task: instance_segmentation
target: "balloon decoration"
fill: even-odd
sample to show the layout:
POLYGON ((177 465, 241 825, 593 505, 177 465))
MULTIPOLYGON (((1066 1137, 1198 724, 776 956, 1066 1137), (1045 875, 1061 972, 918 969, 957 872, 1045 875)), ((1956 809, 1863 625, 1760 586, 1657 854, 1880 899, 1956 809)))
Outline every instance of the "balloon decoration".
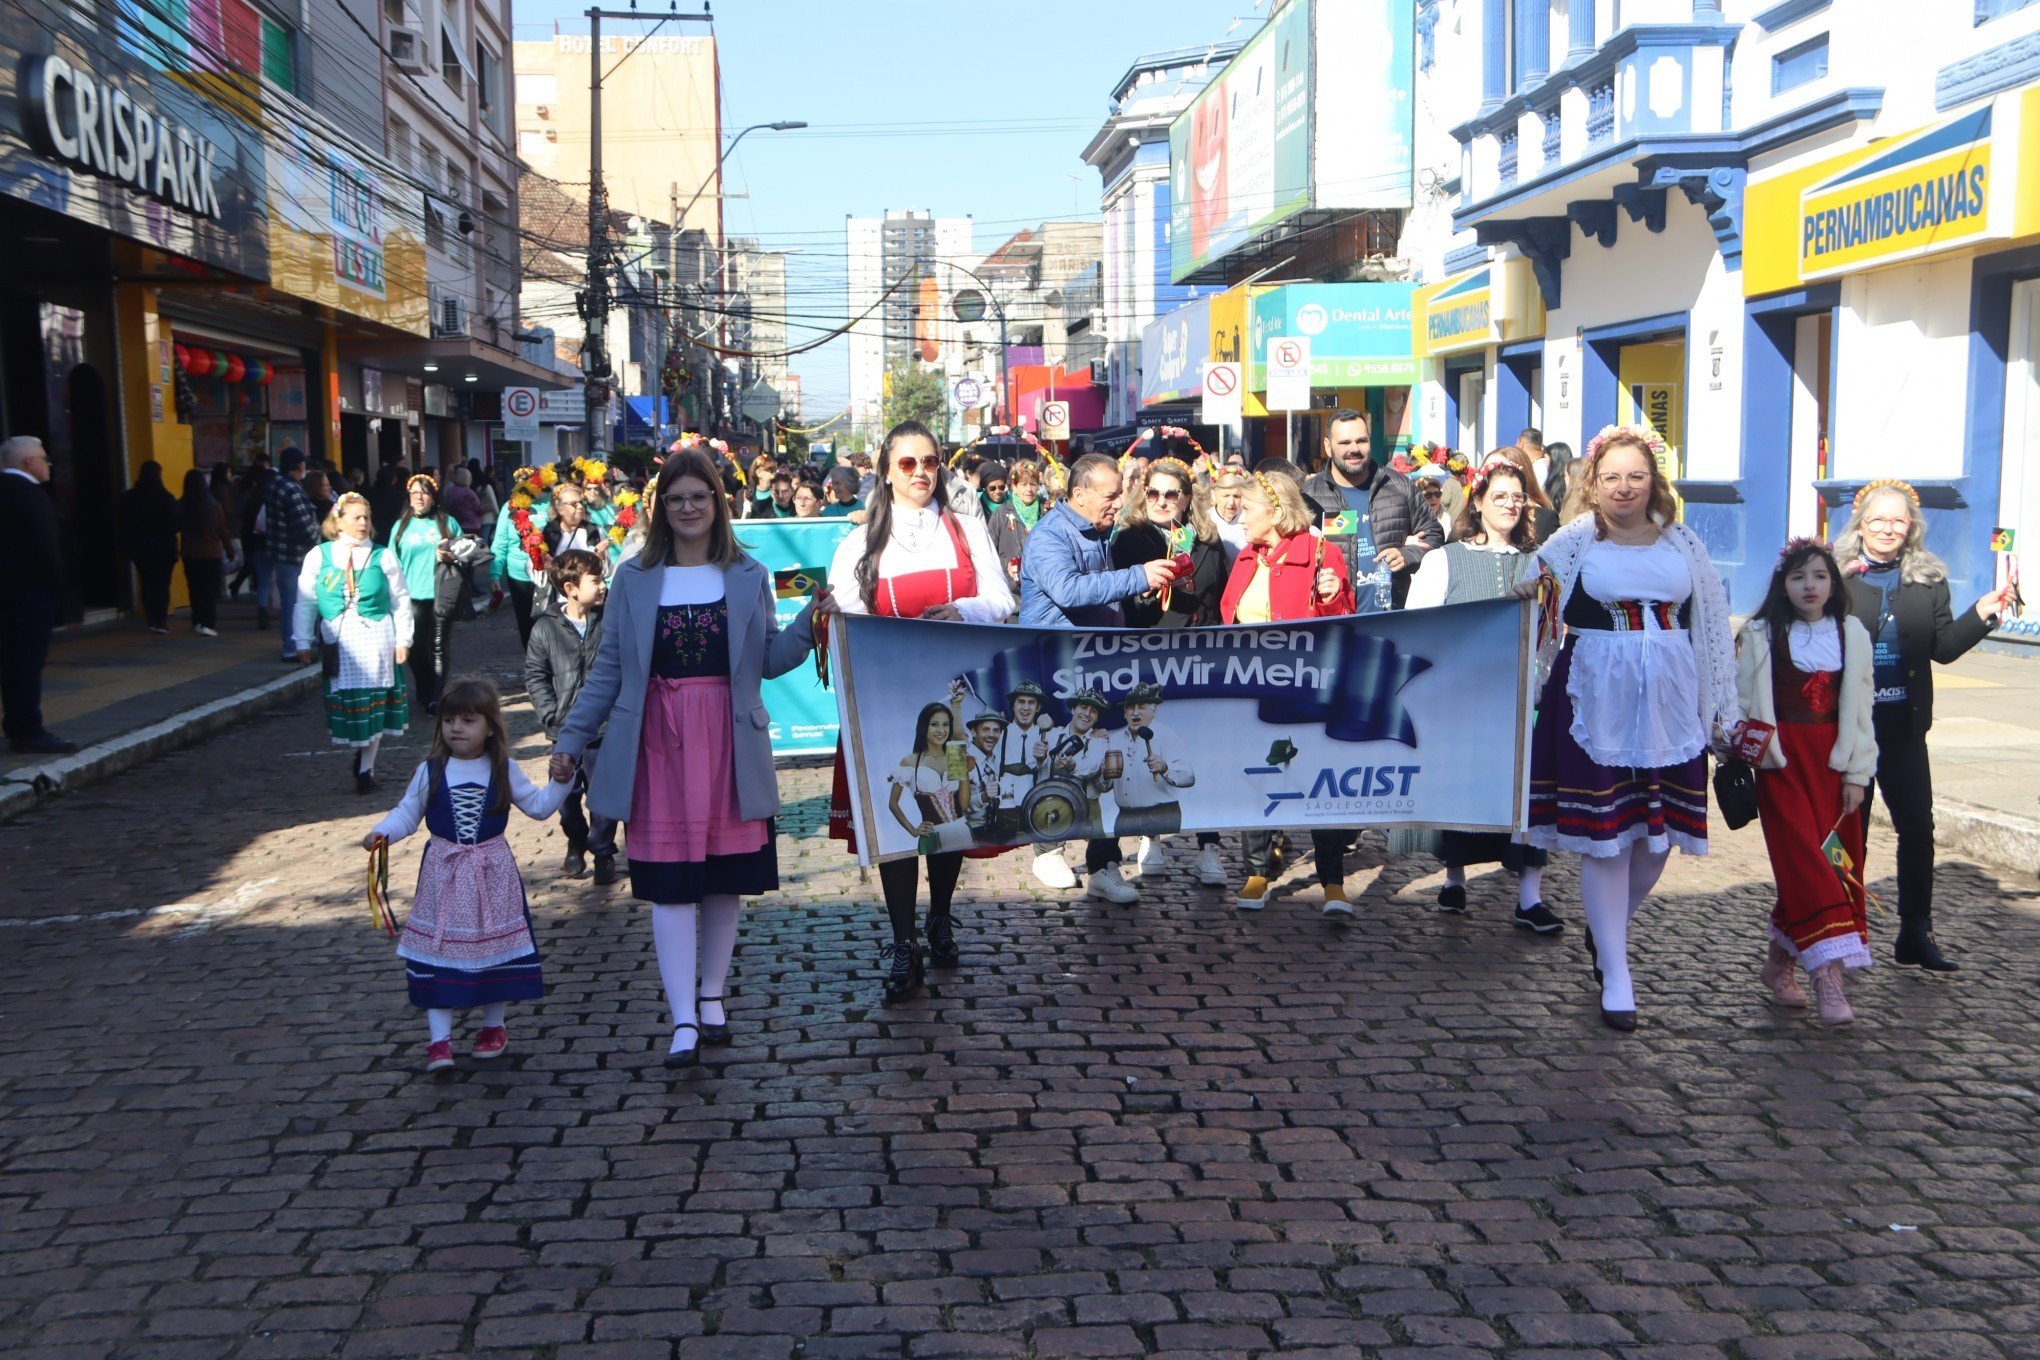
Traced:
POLYGON ((189 366, 189 350, 182 344, 175 344, 173 348, 175 357, 176 367, 180 372, 188 372, 189 366))
POLYGON ((226 381, 230 383, 240 383, 247 374, 246 362, 239 355, 226 354, 223 374, 226 381))
POLYGON ((247 383, 260 386, 268 386, 276 377, 276 368, 273 362, 261 358, 183 343, 173 345, 177 369, 190 377, 209 377, 228 383, 247 383))
POLYGON ((207 377, 213 372, 212 351, 193 347, 186 352, 186 370, 192 377, 207 377))

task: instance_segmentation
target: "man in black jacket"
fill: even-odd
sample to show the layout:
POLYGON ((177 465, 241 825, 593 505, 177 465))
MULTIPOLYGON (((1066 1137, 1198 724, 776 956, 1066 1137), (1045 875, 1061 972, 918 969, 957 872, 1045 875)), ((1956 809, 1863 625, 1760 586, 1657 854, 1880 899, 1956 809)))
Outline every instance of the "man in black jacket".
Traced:
MULTIPOLYGON (((602 558, 585 549, 571 548, 557 554, 547 572, 559 605, 534 617, 525 662, 527 689, 534 711, 549 739, 556 739, 575 702, 600 647, 602 604, 606 591, 602 558)), ((595 855, 595 883, 606 886, 616 881, 616 821, 597 815, 591 818, 583 807, 583 797, 600 742, 597 738, 581 761, 574 788, 560 810, 561 826, 569 842, 562 873, 575 878, 585 871, 588 852, 595 855)))
POLYGON ((1352 540, 1353 550, 1346 552, 1359 613, 1381 612, 1403 606, 1411 579, 1425 552, 1443 546, 1443 528, 1411 481, 1378 466, 1372 459, 1370 434, 1364 413, 1341 407, 1327 417, 1323 442, 1325 467, 1302 482, 1304 497, 1313 504, 1319 523, 1352 510, 1347 530, 1336 537, 1352 540))
POLYGON ((50 477, 49 456, 38 438, 18 435, 0 444, 0 715, 4 715, 4 732, 14 752, 25 754, 69 754, 79 748, 44 728, 41 709, 42 675, 47 660, 52 633, 60 615, 60 548, 57 514, 44 485, 50 477))

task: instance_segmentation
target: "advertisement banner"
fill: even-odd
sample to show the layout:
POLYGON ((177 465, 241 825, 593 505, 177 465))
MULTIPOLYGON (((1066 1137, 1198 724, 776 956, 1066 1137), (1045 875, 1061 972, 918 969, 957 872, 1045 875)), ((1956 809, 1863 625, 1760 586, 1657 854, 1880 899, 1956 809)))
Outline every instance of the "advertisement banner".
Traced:
POLYGON ((1404 825, 1487 831, 1519 830, 1527 792, 1533 606, 1509 600, 1421 610, 1255 626, 1150 631, 1041 629, 848 616, 832 632, 833 667, 860 855, 866 862, 972 847, 1185 831, 1404 825))
POLYGON ((1176 282, 1245 242, 1257 232, 1311 206, 1312 0, 1289 0, 1202 91, 1171 126, 1171 277, 1176 282))
MULTIPOLYGON (((812 594, 812 583, 824 580, 837 547, 853 527, 846 518, 737 521, 733 525, 739 545, 773 574, 778 593, 775 616, 781 629, 791 625, 812 594)), ((835 699, 821 684, 813 665, 803 665, 783 676, 765 681, 761 693, 771 719, 770 737, 775 756, 833 752, 839 733, 835 699)))
POLYGON ((1403 209, 1413 205, 1415 44, 1416 6, 1405 0, 1342 0, 1319 7, 1314 39, 1319 72, 1336 72, 1336 78, 1322 77, 1313 84, 1311 123, 1320 133, 1312 138, 1314 209, 1403 209))
POLYGON ((1187 401, 1200 395, 1203 366, 1208 354, 1211 326, 1211 300, 1208 296, 1192 302, 1148 324, 1142 331, 1140 351, 1140 400, 1143 407, 1168 402, 1187 401))
POLYGON ((1414 284, 1402 282, 1282 285, 1254 295, 1251 302, 1252 364, 1248 376, 1249 388, 1265 392, 1267 381, 1264 365, 1270 339, 1296 335, 1310 341, 1311 386, 1318 389, 1410 385, 1419 381, 1419 365, 1413 346, 1414 284))

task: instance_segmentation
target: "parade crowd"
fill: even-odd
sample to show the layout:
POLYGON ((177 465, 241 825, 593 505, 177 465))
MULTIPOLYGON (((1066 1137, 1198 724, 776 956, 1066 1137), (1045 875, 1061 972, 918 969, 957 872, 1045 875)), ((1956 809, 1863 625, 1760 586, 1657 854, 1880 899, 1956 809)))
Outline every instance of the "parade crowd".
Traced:
MULTIPOLYGON (((190 474, 178 499, 145 467, 123 519, 152 627, 164 627, 169 565, 184 563, 201 634, 217 622, 197 596, 248 583, 276 607, 288 660, 322 659, 329 735, 353 750, 356 790, 374 790, 377 746, 420 708, 432 723, 431 752, 363 843, 373 851, 426 830, 416 894, 398 943, 412 1004, 428 1014, 427 1070, 451 1067, 455 1012, 480 1010, 474 1058, 506 1051, 509 1004, 542 994, 540 951, 505 831, 510 810, 563 823, 567 873, 617 881, 648 907, 673 1028, 666 1063, 685 1067, 730 1035, 725 1002, 742 898, 776 890, 779 795, 761 683, 808 662, 837 614, 1044 627, 1166 629, 1264 623, 1537 597, 1563 626, 1536 704, 1526 829, 1516 835, 1394 829, 1387 853, 1434 855, 1446 870, 1437 908, 1464 912, 1468 868, 1499 863, 1518 883, 1515 924, 1544 936, 1567 926, 1543 895, 1552 853, 1578 856, 1581 915, 1603 1023, 1621 1032, 1637 1025, 1628 934, 1674 852, 1707 853, 1710 781, 1730 825, 1759 820, 1778 888, 1759 991, 1772 1004, 1848 1024, 1845 973, 1873 964, 1862 871, 1870 798, 1881 793, 1897 835, 1897 964, 1952 972, 1933 931, 1932 670, 1979 643, 2011 602, 2009 586, 1957 610, 1912 487, 1890 480, 1862 487, 1839 541, 1782 544, 1763 604, 1734 632, 1724 587, 1700 538, 1684 525, 1649 428, 1608 426, 1578 455, 1531 432, 1483 457, 1376 458, 1363 414, 1330 413, 1316 466, 1212 457, 1182 430, 1150 431, 1122 457, 1086 453, 1067 465, 1033 441, 949 451, 917 422, 894 427, 876 453, 823 471, 761 455, 742 468, 719 443, 686 437, 639 483, 591 461, 525 470, 499 490, 474 468, 387 472, 374 489, 340 491, 292 449, 236 487, 221 470, 190 474), (542 785, 511 762, 499 695, 490 681, 452 674, 455 622, 505 602, 526 645, 525 686, 554 750, 542 785), (788 628, 777 625, 773 576, 737 545, 734 518, 849 518, 826 580, 788 628)), ((918 711, 914 747, 890 778, 883 807, 924 850, 877 866, 890 929, 879 982, 895 1004, 962 962, 954 900, 963 858, 1016 852, 1018 796, 1043 779, 1072 788, 1081 870, 1056 843, 1027 847, 1037 880, 1117 904, 1137 903, 1143 877, 1168 872, 1190 737, 1157 721, 1160 694, 1076 692, 1053 727, 1039 686, 1023 681, 997 707, 961 690, 918 711), (968 836, 941 835, 960 741, 968 836), (1117 818, 1106 827, 1097 800, 1109 789, 1117 818)), ((1219 834, 1197 832, 1188 872, 1247 912, 1264 909, 1292 844, 1271 829, 1240 835, 1241 880, 1229 880, 1219 834)), ((1314 826, 1308 836, 1324 914, 1351 921, 1345 866, 1359 832, 1314 826)), ((847 775, 839 751, 830 833, 854 846, 847 775)))

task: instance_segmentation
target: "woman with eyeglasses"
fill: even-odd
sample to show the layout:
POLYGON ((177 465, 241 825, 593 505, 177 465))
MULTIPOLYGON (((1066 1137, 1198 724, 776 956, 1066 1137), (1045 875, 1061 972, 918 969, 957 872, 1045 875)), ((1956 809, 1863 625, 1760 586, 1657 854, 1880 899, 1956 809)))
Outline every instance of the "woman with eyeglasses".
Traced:
MULTIPOLYGON (((833 601, 843 613, 942 621, 1001 623, 1013 613, 1015 603, 1005 567, 994 551, 982 517, 952 514, 947 503, 947 480, 935 437, 925 425, 911 420, 892 427, 880 447, 866 523, 852 530, 837 547, 828 576, 833 601)), ((879 873, 893 938, 884 951, 886 1001, 897 1003, 913 997, 923 985, 925 968, 917 916, 921 858, 901 858, 880 863, 879 873)), ((952 969, 961 961, 950 914, 964 851, 928 854, 927 964, 952 969)), ((847 767, 839 744, 830 814, 830 835, 855 849, 847 767)))
MULTIPOLYGON (((1507 598, 1528 567, 1537 544, 1527 516, 1529 479, 1514 461, 1499 456, 1499 450, 1472 479, 1464 508, 1443 550, 1426 554, 1412 580, 1405 607, 1411 609, 1507 598)), ((1446 867, 1446 883, 1436 899, 1440 911, 1457 913, 1466 910, 1466 870, 1469 865, 1497 863, 1518 876, 1519 899, 1514 919, 1517 926, 1543 935, 1562 932, 1564 923, 1542 902, 1541 883, 1549 853, 1501 833, 1437 832, 1436 852, 1446 867)))
MULTIPOLYGON (((1897 964, 1951 972, 1959 967, 1940 952, 1931 927, 1935 857, 1932 783, 1927 738, 1933 719, 1933 663, 1950 664, 1987 637, 2014 594, 2009 586, 1987 593, 1959 615, 1953 611, 1946 564, 1924 546, 1925 527, 1916 490, 1901 480, 1869 482, 1854 498, 1851 522, 1834 547, 1847 579, 1850 609, 1872 636, 1875 697, 1872 714, 1878 749, 1873 791, 1881 792, 1896 833, 1899 930, 1893 955, 1897 964)), ((1861 810, 1867 834, 1871 802, 1866 796, 1861 810)))
POLYGON ((669 1069, 695 1065, 701 1047, 729 1042, 725 986, 737 937, 739 898, 778 888, 774 819, 781 806, 761 682, 801 665, 813 649, 812 614, 829 606, 825 590, 785 629, 778 628, 772 574, 737 546, 719 472, 703 450, 691 447, 668 456, 649 491, 643 548, 617 567, 609 589, 597 655, 556 741, 553 779, 567 778, 597 738, 603 744, 588 776, 587 809, 624 824, 632 897, 650 905, 656 954, 674 1026, 664 1063, 669 1069))
MULTIPOLYGON (((1538 560, 1556 579, 1566 638, 1544 687, 1532 737, 1527 842, 1542 850, 1562 849, 1581 854, 1581 896, 1604 1025, 1621 1033, 1636 1028, 1636 1005, 1628 958, 1629 922, 1658 880, 1674 846, 1692 855, 1707 853, 1706 751, 1726 747, 1741 723, 1727 595, 1698 535, 1677 520, 1677 499, 1661 467, 1664 443, 1649 427, 1607 426, 1590 442, 1567 501, 1567 522, 1539 552, 1538 560)), ((1539 575, 1531 572, 1513 588, 1520 597, 1535 595, 1539 575)))

